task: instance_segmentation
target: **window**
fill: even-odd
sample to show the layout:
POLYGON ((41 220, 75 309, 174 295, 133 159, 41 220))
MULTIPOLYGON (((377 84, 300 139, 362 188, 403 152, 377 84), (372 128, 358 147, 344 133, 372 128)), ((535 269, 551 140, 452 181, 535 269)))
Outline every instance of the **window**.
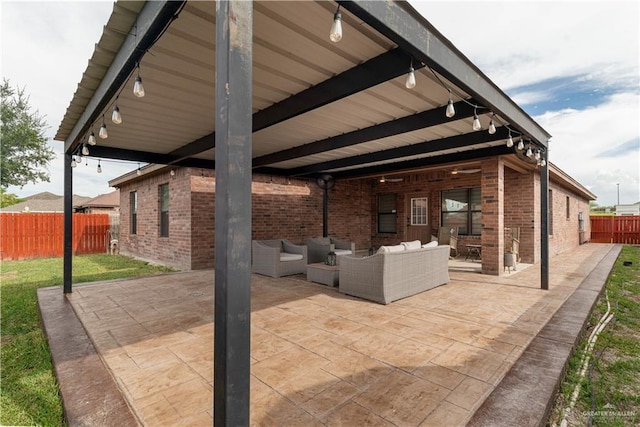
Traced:
POLYGON ((397 233, 397 228, 396 219, 397 215, 396 204, 396 194, 380 194, 378 197, 378 209, 377 213, 378 219, 378 233, 397 233))
POLYGON ((410 223, 412 226, 419 225, 428 225, 428 198, 425 197, 421 198, 411 198, 411 210, 410 223))
POLYGON ((447 190, 442 192, 442 219, 441 223, 443 227, 459 227, 458 235, 481 235, 481 222, 482 218, 481 205, 481 188, 470 188, 464 189, 447 190))
POLYGON ((137 192, 133 190, 130 194, 130 234, 134 235, 137 234, 137 213, 138 205, 137 192))
POLYGON ((159 213, 160 237, 169 237, 169 184, 163 184, 159 186, 159 213))
POLYGON ((566 196, 566 220, 570 220, 571 215, 570 214, 570 197, 568 196, 566 196))

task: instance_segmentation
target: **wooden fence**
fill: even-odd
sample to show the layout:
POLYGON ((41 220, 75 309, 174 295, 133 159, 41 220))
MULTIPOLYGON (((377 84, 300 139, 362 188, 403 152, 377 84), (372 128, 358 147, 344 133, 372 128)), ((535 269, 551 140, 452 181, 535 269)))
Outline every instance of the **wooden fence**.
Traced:
POLYGON ((590 216, 591 228, 591 242, 598 243, 612 243, 636 245, 640 244, 640 216, 590 216))
MULTIPOLYGON (((45 257, 58 257, 63 256, 63 213, 0 213, 0 260, 14 260, 45 257)), ((108 243, 108 233, 110 225, 109 214, 91 214, 73 213, 73 227, 72 248, 73 254, 86 254, 106 252, 108 243)))

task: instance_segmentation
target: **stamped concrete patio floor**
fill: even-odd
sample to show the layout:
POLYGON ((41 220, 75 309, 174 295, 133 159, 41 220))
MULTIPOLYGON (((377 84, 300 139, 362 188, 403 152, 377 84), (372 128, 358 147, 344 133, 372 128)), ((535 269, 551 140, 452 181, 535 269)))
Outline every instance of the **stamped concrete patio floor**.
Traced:
MULTIPOLYGON (((252 425, 350 426, 373 425, 419 426, 465 425, 543 327, 601 260, 614 249, 612 245, 587 244, 551 259, 549 291, 539 290, 539 266, 534 266, 502 278, 466 272, 451 272, 451 283, 385 306, 340 294, 337 289, 306 282, 304 275, 277 279, 252 275, 251 419, 252 425)), ((131 420, 149 426, 212 425, 213 343, 213 272, 208 270, 75 286, 66 302, 59 287, 40 290, 39 298, 68 417, 72 403, 64 390, 79 380, 77 367, 83 359, 56 355, 56 328, 66 328, 46 311, 57 305, 69 312, 72 306, 99 355, 133 413, 131 420)))

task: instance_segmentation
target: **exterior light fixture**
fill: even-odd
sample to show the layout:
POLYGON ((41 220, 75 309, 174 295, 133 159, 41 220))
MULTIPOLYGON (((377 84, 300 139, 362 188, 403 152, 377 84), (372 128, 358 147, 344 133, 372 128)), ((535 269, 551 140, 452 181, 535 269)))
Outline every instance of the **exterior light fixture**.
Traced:
POLYGON ((527 157, 531 158, 533 157, 533 153, 531 147, 532 146, 528 146, 527 148, 526 155, 527 157))
POLYGON ((506 144, 506 146, 510 148, 514 146, 514 143, 510 130, 509 131, 508 138, 506 144))
POLYGON ((339 13, 340 6, 339 4, 338 7, 334 15, 334 19, 331 28, 329 37, 331 41, 335 43, 339 42, 342 38, 342 22, 341 24, 342 16, 340 12, 339 13))
POLYGON ((412 65, 412 60, 411 63, 407 77, 405 83, 405 87, 408 89, 413 89, 416 85, 416 81, 414 69, 412 65))
POLYGON ((140 75, 139 70, 139 64, 138 62, 137 69, 137 75, 135 79, 134 85, 133 92, 135 96, 141 98, 145 96, 145 92, 140 75))
POLYGON ((85 145, 87 144, 83 144, 82 151, 82 155, 84 156, 88 156, 89 154, 89 150, 87 146, 85 145))
POLYGON ((452 118, 455 114, 455 109, 452 98, 451 90, 449 90, 449 98, 448 103, 446 109, 446 117, 448 118, 452 118))
POLYGON ((475 107, 474 109, 474 116, 473 120, 472 129, 475 131, 477 131, 481 129, 481 124, 476 112, 475 107))
POLYGON ((524 148, 524 143, 522 138, 521 137, 517 145, 517 149, 519 150, 523 150, 524 148))
POLYGON ((116 104, 113 109, 112 116, 111 118, 113 123, 116 124, 121 124, 122 122, 122 117, 118 107, 117 104, 116 104))
POLYGON ((90 145, 94 145, 96 144, 96 140, 95 135, 93 131, 91 131, 88 138, 88 142, 90 145))
POLYGON ((540 165, 541 167, 545 167, 547 163, 545 159, 543 157, 540 161, 540 165))
POLYGON ((141 172, 140 165, 138 162, 138 167, 136 173, 139 177, 141 174, 141 172))
POLYGON ((98 162, 97 169, 97 173, 102 173, 102 168, 100 163, 100 159, 98 162))
POLYGON ((172 169, 170 171, 170 176, 173 176, 171 177, 175 176, 175 171, 176 170, 172 169))
POLYGON ((384 183, 386 181, 384 176, 382 176, 379 180, 380 183, 384 183))
POLYGON ((492 135, 496 133, 496 129, 495 124, 493 118, 493 114, 488 128, 488 133, 492 135))
POLYGON ((76 168, 77 166, 77 164, 75 156, 72 156, 72 159, 70 164, 71 168, 76 168))
POLYGON ((103 122, 100 128, 99 132, 99 136, 101 139, 105 139, 108 138, 108 133, 106 125, 104 119, 104 114, 103 116, 103 122))

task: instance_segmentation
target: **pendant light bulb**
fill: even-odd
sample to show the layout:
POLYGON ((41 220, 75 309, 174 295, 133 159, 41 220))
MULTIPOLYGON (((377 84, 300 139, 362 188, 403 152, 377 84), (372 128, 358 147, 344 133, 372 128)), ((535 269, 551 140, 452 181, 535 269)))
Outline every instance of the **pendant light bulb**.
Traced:
POLYGON ((531 147, 529 146, 527 147, 526 156, 530 158, 534 157, 533 156, 533 153, 531 147))
POLYGON ((103 121, 103 123, 100 128, 99 132, 99 136, 101 139, 105 139, 108 138, 108 133, 107 128, 105 123, 103 121))
POLYGON ((535 154, 534 155, 534 156, 536 160, 540 160, 541 156, 540 150, 536 150, 535 154))
POLYGON ((541 159, 540 164, 540 166, 545 167, 546 165, 546 161, 543 157, 543 159, 541 159))
POLYGON ((339 42, 342 38, 342 23, 341 25, 342 16, 339 10, 340 6, 339 6, 335 13, 333 22, 331 28, 329 37, 332 42, 335 43, 339 42))
POLYGON ((451 97, 451 93, 449 99, 446 109, 446 117, 448 118, 452 118, 455 114, 455 109, 452 98, 451 97))
POLYGON ((517 149, 519 150, 523 150, 524 148, 524 143, 522 139, 523 138, 521 138, 517 145, 517 149))
POLYGON ((145 92, 139 72, 139 64, 137 65, 138 73, 135 79, 134 85, 133 92, 135 96, 140 98, 145 96, 145 92))
POLYGON ((405 85, 407 89, 413 89, 416 85, 416 81, 414 69, 411 65, 409 72, 406 79, 405 85))
POLYGON ((91 131, 88 138, 88 142, 90 145, 94 145, 96 144, 96 140, 95 135, 93 131, 91 131))
POLYGON ((476 113, 474 111, 474 117, 473 121, 472 128, 474 131, 477 131, 481 129, 481 124, 479 119, 476 113))
POLYGON ((85 145, 87 144, 83 144, 82 151, 82 155, 84 156, 88 156, 89 154, 89 150, 87 146, 85 145))
POLYGON ((514 146, 514 142, 510 132, 509 133, 508 138, 506 144, 506 146, 510 148, 514 146))
POLYGON ((140 165, 138 162, 138 168, 136 172, 136 173, 138 176, 142 174, 141 173, 140 165))
POLYGON ((496 128, 493 119, 491 119, 490 122, 488 129, 488 133, 492 135, 496 133, 496 128))
POLYGON ((100 159, 97 166, 97 173, 102 173, 102 166, 101 168, 100 159))
POLYGON ((120 113, 119 108, 116 104, 113 109, 112 116, 111 118, 113 123, 116 124, 121 124, 122 122, 122 117, 120 113))
POLYGON ((77 164, 75 156, 72 156, 72 159, 70 164, 71 168, 76 168, 77 166, 77 164))

